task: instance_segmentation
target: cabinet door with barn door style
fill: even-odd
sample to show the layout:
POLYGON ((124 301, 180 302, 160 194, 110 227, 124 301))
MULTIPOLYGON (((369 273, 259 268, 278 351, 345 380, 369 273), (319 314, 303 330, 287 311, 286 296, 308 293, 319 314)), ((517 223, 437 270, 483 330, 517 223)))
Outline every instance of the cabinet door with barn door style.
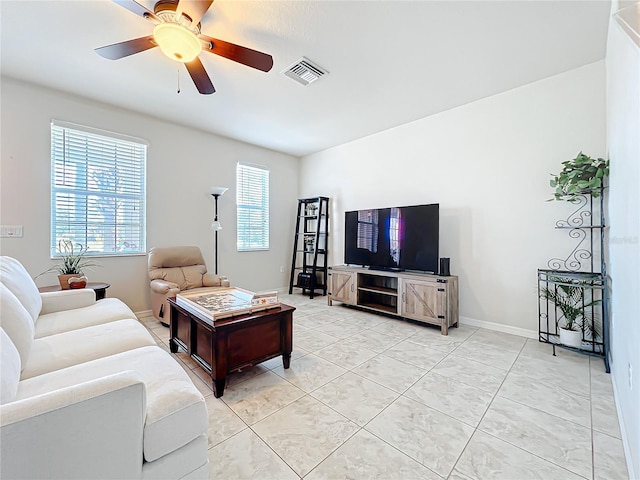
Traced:
POLYGON ((428 280, 415 280, 407 278, 401 278, 401 289, 402 293, 401 306, 401 316, 419 321, 441 326, 442 334, 447 335, 449 326, 457 326, 458 321, 457 296, 457 278, 449 277, 434 277, 428 280))
POLYGON ((329 292, 328 302, 330 306, 332 301, 338 301, 350 305, 356 305, 357 301, 356 296, 356 272, 340 271, 331 270, 329 276, 330 294, 329 292))

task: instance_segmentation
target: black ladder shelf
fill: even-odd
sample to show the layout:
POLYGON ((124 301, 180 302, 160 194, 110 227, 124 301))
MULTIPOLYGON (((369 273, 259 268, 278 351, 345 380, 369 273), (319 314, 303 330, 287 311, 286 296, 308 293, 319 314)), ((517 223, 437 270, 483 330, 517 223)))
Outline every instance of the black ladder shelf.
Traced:
POLYGON ((313 197, 298 200, 296 227, 294 239, 289 289, 289 294, 293 294, 293 288, 301 288, 304 295, 308 290, 309 298, 313 298, 316 290, 322 290, 322 295, 327 295, 328 260, 327 256, 328 236, 328 226, 329 216, 328 209, 329 197, 313 197))

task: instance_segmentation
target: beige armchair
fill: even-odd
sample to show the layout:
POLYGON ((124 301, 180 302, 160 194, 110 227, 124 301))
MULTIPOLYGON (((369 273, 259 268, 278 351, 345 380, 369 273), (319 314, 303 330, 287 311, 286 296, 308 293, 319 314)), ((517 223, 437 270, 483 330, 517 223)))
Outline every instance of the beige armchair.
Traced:
POLYGON ((153 314, 163 325, 168 326, 169 322, 169 307, 167 299, 176 295, 182 291, 208 287, 229 287, 229 282, 226 277, 208 273, 202 254, 199 248, 195 246, 180 246, 178 247, 157 247, 150 250, 148 257, 148 270, 150 282, 151 299, 153 314))

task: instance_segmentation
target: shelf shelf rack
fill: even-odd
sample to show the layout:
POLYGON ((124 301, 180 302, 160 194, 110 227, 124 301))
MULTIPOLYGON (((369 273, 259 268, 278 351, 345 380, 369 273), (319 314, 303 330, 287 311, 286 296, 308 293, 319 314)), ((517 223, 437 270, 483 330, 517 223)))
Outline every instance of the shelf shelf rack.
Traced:
POLYGON ((328 253, 329 197, 315 197, 299 199, 298 203, 290 275, 289 294, 293 293, 293 288, 301 288, 304 294, 309 293, 309 297, 313 298, 317 290, 321 290, 323 295, 327 295, 328 253))
POLYGON ((548 261, 547 268, 538 270, 539 328, 539 341, 551 344, 555 356, 557 347, 603 358, 606 372, 610 372, 608 355, 609 337, 609 283, 606 271, 605 254, 605 235, 606 227, 604 211, 604 200, 606 189, 604 187, 571 196, 568 201, 576 206, 568 218, 556 221, 555 229, 568 231, 569 237, 576 240, 575 248, 564 258, 553 258, 548 261), (561 295, 565 294, 569 288, 578 296, 574 306, 579 310, 581 345, 577 348, 561 344, 559 338, 560 328, 564 322, 564 313, 549 297, 557 294, 561 295))

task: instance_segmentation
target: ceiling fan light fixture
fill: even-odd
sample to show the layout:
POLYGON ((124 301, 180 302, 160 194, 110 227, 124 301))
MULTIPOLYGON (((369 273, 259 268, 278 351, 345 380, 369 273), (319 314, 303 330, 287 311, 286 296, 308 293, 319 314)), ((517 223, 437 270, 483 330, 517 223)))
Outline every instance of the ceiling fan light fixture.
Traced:
POLYGON ((199 56, 203 50, 264 72, 270 71, 273 66, 273 59, 270 55, 242 46, 209 37, 202 34, 200 21, 207 12, 214 0, 156 0, 153 8, 153 12, 135 0, 113 0, 114 2, 137 15, 154 23, 153 34, 109 45, 95 49, 96 53, 107 59, 116 60, 157 47, 170 59, 184 64, 199 94, 210 95, 216 91, 199 56))
POLYGON ((164 54, 171 59, 185 63, 191 62, 199 55, 202 50, 202 44, 196 34, 178 23, 165 22, 155 26, 153 32, 154 39, 164 54))

